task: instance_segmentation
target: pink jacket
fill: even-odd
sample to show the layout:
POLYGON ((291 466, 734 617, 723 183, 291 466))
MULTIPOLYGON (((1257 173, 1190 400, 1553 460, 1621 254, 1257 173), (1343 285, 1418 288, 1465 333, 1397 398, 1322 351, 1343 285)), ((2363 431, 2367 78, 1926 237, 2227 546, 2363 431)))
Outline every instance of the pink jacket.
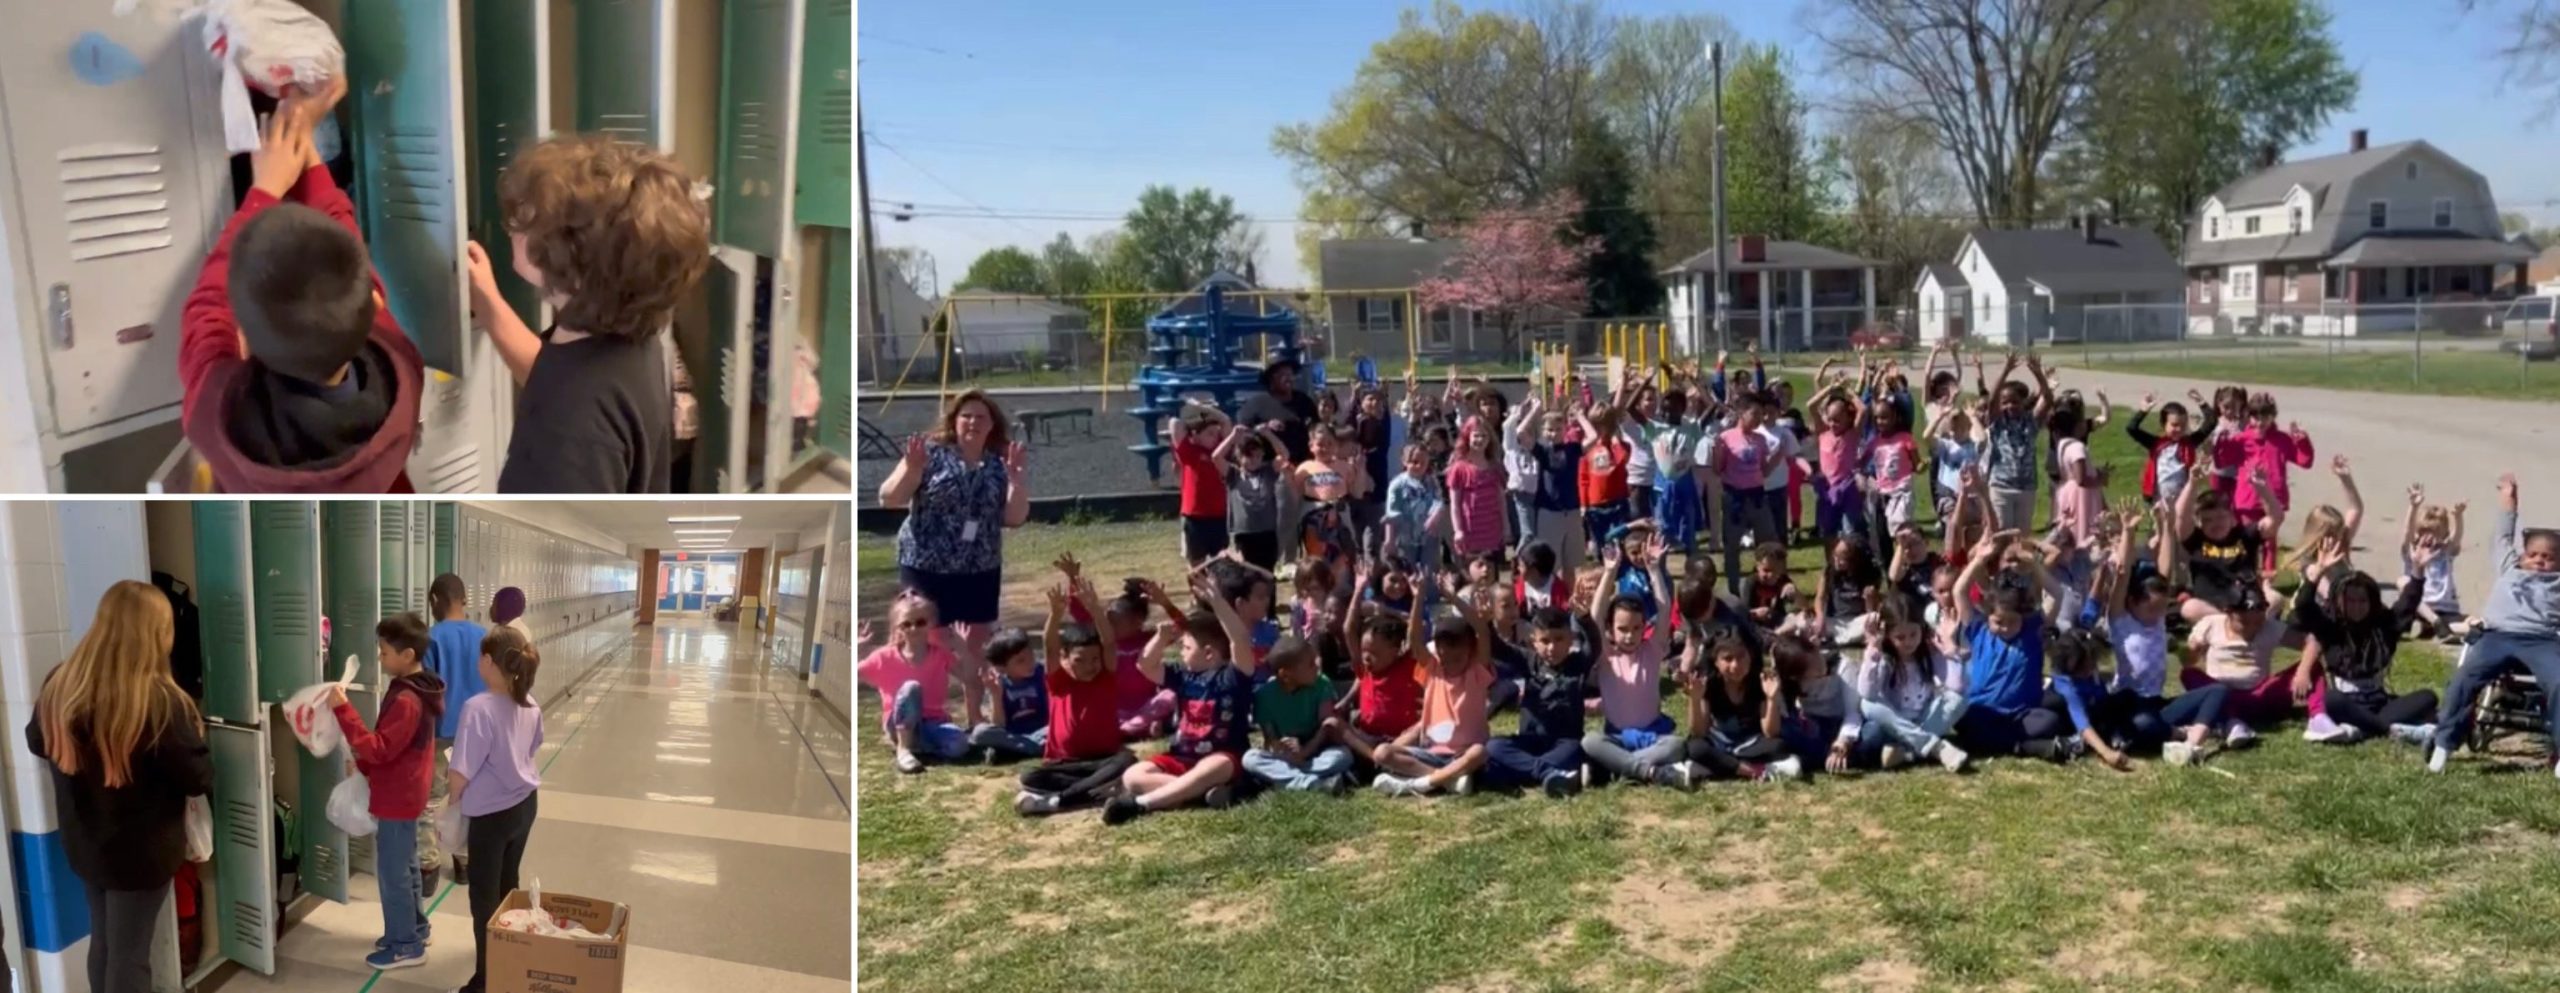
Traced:
POLYGON ((2241 449, 2238 477, 2239 486, 2233 501, 2235 510, 2272 512, 2278 508, 2262 507, 2256 491, 2248 482, 2255 470, 2263 469, 2268 481, 2268 491, 2285 507, 2291 504, 2288 466, 2312 467, 2315 457, 2313 446, 2308 434, 2296 435, 2282 431, 2251 426, 2238 435, 2241 449))

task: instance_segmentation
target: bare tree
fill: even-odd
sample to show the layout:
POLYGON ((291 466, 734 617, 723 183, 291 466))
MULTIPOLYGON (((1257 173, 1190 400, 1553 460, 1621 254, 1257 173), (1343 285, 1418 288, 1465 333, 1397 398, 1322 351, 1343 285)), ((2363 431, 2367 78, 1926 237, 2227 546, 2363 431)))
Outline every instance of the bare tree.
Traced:
POLYGON ((2545 119, 2560 111, 2560 3, 2553 0, 2456 0, 2464 14, 2490 12, 2507 21, 2509 38, 2498 46, 2496 54, 2507 67, 2507 84, 2535 96, 2545 119))
POLYGON ((1737 44, 1740 37, 1723 18, 1710 14, 1687 14, 1657 19, 1623 18, 1615 30, 1617 44, 1609 53, 1602 71, 1602 85, 1614 132, 1621 137, 1641 174, 1654 175, 1672 166, 1684 153, 1685 122, 1693 107, 1702 106, 1710 90, 1711 68, 1706 49, 1710 43, 1737 44))
POLYGON ((1842 80, 1851 110, 1925 125, 1955 166, 1977 219, 1986 224, 2019 225, 2038 219, 2041 171, 2106 52, 2114 0, 1831 0, 1806 20, 1842 80))

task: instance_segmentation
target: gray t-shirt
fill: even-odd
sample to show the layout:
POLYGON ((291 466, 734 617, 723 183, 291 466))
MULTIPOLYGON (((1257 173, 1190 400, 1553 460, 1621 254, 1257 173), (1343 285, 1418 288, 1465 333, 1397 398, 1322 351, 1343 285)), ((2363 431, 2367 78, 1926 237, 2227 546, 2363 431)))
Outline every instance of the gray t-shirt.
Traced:
POLYGON ((2032 492, 2037 488, 2036 421, 2030 414, 1994 418, 1990 424, 1988 444, 1984 459, 1988 483, 1992 488, 2032 492))
POLYGON ((1281 478, 1276 468, 1266 463, 1262 469, 1250 472, 1236 467, 1228 468, 1226 478, 1229 498, 1228 517, 1232 531, 1239 534, 1275 532, 1279 531, 1281 478))

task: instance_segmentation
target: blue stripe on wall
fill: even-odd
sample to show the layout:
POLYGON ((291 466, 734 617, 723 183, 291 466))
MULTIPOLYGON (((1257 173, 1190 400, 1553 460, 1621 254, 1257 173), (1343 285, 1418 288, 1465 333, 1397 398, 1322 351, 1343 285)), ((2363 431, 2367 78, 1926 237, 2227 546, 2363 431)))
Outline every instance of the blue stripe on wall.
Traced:
POLYGON ((58 953, 89 936, 89 911, 82 882, 69 866, 59 831, 39 834, 12 831, 10 848, 14 863, 18 906, 24 930, 24 947, 41 952, 58 953))

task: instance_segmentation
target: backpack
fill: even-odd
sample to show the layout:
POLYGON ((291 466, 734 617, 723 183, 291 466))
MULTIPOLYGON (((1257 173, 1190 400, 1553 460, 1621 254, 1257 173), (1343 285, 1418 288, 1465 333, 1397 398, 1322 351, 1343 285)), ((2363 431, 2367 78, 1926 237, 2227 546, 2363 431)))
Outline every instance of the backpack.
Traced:
POLYGON ((189 586, 167 573, 155 571, 152 575, 153 584, 162 591, 169 603, 173 624, 173 638, 169 661, 173 678, 191 699, 201 702, 204 696, 202 651, 200 642, 199 615, 189 586))

